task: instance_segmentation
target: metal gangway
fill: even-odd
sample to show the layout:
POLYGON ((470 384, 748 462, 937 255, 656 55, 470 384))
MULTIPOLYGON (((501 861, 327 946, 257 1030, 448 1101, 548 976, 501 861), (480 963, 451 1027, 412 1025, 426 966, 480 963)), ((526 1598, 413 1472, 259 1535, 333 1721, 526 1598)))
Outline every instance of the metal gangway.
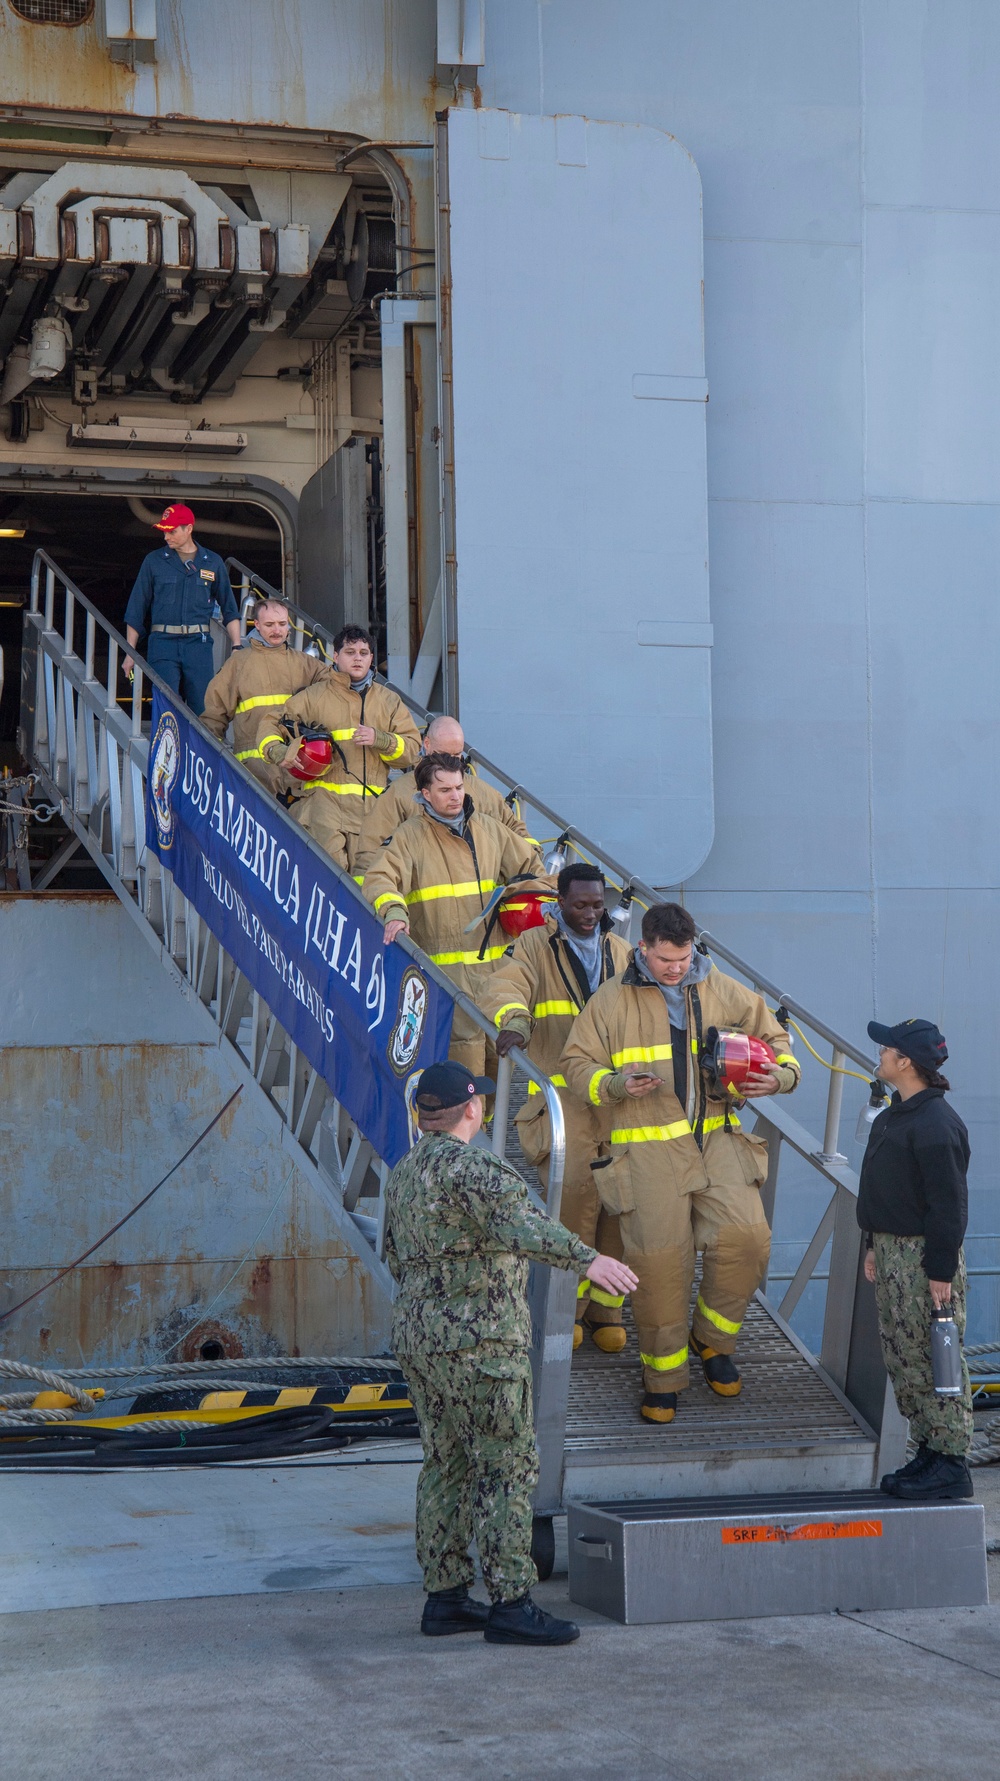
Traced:
MULTIPOLYGON (((831 1056, 823 1139, 804 1129, 776 1098, 754 1105, 755 1130, 768 1144, 769 1168, 762 1194, 772 1224, 784 1156, 790 1151, 813 1171, 824 1208, 801 1261, 777 1305, 760 1292, 749 1310, 741 1345, 745 1392, 724 1404, 699 1383, 686 1395, 684 1420, 666 1436, 637 1417, 635 1332, 621 1357, 571 1351, 576 1279, 553 1269, 531 1270, 536 1430, 541 1461, 537 1515, 550 1518, 568 1498, 677 1496, 745 1491, 866 1488, 904 1456, 906 1432, 882 1367, 872 1291, 863 1281, 861 1235, 854 1215, 858 1181, 838 1149, 844 1079, 849 1060, 871 1077, 872 1060, 717 939, 706 932, 700 939, 714 956, 785 1012, 831 1056), (787 1322, 829 1248, 828 1282, 820 1352, 812 1355, 787 1322)), ((57 808, 70 834, 60 855, 85 847, 175 984, 266 1110, 278 1141, 323 1202, 337 1236, 361 1259, 387 1313, 394 1287, 379 1249, 386 1166, 222 946, 218 937, 144 845, 151 687, 163 684, 140 657, 128 696, 119 695, 119 668, 128 644, 44 551, 36 552, 24 625, 20 743, 42 797, 57 808)), ((618 914, 623 931, 658 894, 472 746, 474 768, 519 806, 533 833, 548 830, 570 855, 597 861, 620 888, 618 914)), ((547 1206, 559 1214, 564 1144, 561 1108, 553 1087, 516 1048, 500 1065, 491 1147, 520 1161, 512 1115, 532 1080, 545 1095, 554 1134, 547 1206)), ((328 657, 333 636, 288 600, 296 646, 328 657)), ((486 1032, 490 1023, 405 936, 397 941, 486 1032)), ((283 597, 237 559, 228 560, 245 618, 257 592, 283 597)), ((361 898, 357 886, 294 825, 344 898, 361 898)), ((221 747, 195 719, 206 752, 221 747)), ((259 784, 229 755, 228 764, 259 791, 259 784)), ((431 715, 403 691, 416 716, 431 715)), ((55 858, 43 870, 48 884, 58 869, 55 858)))

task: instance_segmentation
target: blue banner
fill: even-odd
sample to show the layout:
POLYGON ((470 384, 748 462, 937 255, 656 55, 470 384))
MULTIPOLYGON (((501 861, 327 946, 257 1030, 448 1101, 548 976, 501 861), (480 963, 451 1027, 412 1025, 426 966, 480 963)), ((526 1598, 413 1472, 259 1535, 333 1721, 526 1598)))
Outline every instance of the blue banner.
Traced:
POLYGON ((382 925, 360 893, 314 856, 303 834, 262 791, 246 782, 222 749, 205 740, 177 706, 154 687, 146 818, 147 844, 377 1152, 393 1166, 412 1144, 406 1092, 419 1070, 448 1056, 453 1008, 451 997, 396 946, 384 947, 382 925))

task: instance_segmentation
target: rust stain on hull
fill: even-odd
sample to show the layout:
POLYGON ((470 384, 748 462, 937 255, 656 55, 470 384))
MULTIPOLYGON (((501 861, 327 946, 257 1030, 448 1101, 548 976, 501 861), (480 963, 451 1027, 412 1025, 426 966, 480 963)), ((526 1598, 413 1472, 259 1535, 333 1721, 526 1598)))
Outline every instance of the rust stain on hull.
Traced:
MULTIPOLYGON (((149 1360, 199 1360, 204 1346, 223 1350, 219 1360, 251 1356, 380 1352, 388 1346, 388 1312, 369 1295, 369 1279, 359 1264, 335 1281, 327 1258, 284 1257, 271 1262, 271 1285, 265 1298, 236 1283, 205 1317, 232 1270, 232 1263, 109 1265, 79 1269, 52 1290, 46 1325, 50 1333, 43 1346, 36 1307, 28 1307, 0 1329, 0 1353, 7 1357, 48 1366, 127 1365, 149 1360)), ((41 1282, 34 1272, 6 1270, 3 1277, 4 1292, 20 1299, 41 1282)))
MULTIPOLYGON (((335 1240, 327 1213, 285 1158, 248 1098, 242 1096, 220 1125, 147 1206, 88 1261, 0 1327, 0 1353, 39 1365, 127 1364, 152 1358, 191 1359, 248 1355, 377 1351, 386 1345, 389 1308, 358 1257, 335 1240), (245 1256, 264 1215, 287 1180, 268 1230, 269 1254, 245 1256)), ((215 1048, 191 1046, 93 1046, 0 1048, 0 1227, 4 1232, 4 1268, 0 1275, 0 1312, 34 1292, 111 1228, 175 1162, 231 1091, 232 1082, 215 1048)))

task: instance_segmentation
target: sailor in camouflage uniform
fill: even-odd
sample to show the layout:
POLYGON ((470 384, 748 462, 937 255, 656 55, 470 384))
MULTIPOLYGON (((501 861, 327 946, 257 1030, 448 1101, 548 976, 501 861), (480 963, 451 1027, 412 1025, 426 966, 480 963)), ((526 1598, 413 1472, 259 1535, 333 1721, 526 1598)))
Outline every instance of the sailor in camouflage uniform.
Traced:
POLYGON ((577 1626, 542 1612, 528 1594, 537 1577, 531 1557, 532 1500, 539 1470, 533 1432, 527 1275, 530 1260, 578 1272, 611 1293, 630 1291, 637 1279, 625 1265, 596 1251, 533 1207, 518 1172, 489 1152, 469 1144, 482 1125, 483 1099, 496 1085, 452 1061, 425 1069, 414 1098, 423 1136, 393 1171, 386 1188, 386 1260, 398 1287, 391 1343, 407 1376, 425 1454, 417 1491, 417 1550, 428 1594, 421 1630, 433 1636, 482 1629, 488 1643, 567 1644, 580 1635, 577 1626), (475 1570, 468 1550, 474 1533, 492 1608, 468 1597, 475 1570))
POLYGON ((962 1339, 965 1327, 966 1273, 962 1244, 967 1222, 967 1170, 971 1153, 966 1126, 944 1097, 950 1085, 939 1069, 948 1056, 945 1039, 932 1021, 911 1019, 890 1027, 870 1022, 867 1033, 880 1044, 879 1078, 895 1091, 889 1106, 873 1123, 860 1175, 857 1216, 866 1237, 865 1273, 875 1290, 883 1356, 901 1414, 908 1418, 918 1453, 905 1466, 881 1479, 883 1492, 914 1501, 957 1501, 973 1496, 967 1460, 973 1424, 969 1374, 962 1355, 962 1394, 952 1397, 936 1394, 931 1361, 931 1312, 947 1307, 962 1339))

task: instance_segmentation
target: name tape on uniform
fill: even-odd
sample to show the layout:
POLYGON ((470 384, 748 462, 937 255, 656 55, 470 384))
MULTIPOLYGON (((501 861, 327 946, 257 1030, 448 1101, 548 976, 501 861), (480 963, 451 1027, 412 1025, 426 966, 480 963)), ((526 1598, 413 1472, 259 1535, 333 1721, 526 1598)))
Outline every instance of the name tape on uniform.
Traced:
POLYGON ((882 1520, 859 1520, 847 1522, 817 1522, 790 1528, 771 1525, 754 1525, 723 1527, 721 1531, 722 1543, 728 1545, 745 1545, 767 1543, 787 1543, 795 1541, 850 1538, 874 1538, 883 1536, 882 1520))

